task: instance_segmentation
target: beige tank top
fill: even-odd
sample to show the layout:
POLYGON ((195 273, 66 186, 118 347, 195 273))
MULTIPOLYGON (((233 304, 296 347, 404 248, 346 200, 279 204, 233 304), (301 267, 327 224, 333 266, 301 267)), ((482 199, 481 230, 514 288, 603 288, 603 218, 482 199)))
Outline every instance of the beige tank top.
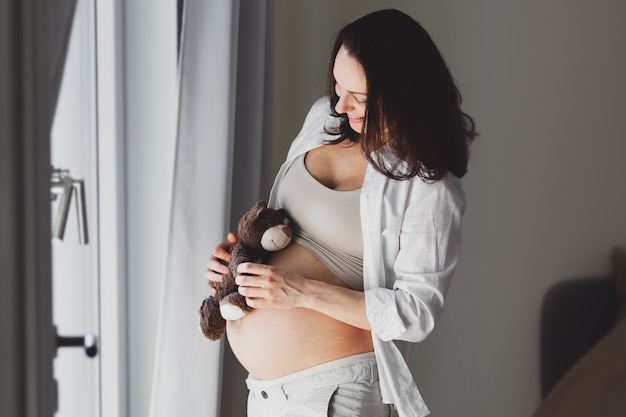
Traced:
POLYGON ((293 240, 309 250, 321 261, 340 279, 353 289, 363 291, 363 244, 360 217, 360 189, 345 191, 336 191, 325 186, 315 179, 307 170, 304 161, 304 154, 296 158, 275 190, 277 206, 286 210, 294 232, 293 240))

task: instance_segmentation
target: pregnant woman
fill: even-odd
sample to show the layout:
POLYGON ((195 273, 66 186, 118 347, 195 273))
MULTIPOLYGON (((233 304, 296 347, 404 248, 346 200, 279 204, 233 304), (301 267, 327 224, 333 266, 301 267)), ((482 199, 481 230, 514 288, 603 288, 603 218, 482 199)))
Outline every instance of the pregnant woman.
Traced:
MULTIPOLYGON (((239 266, 238 289, 254 310, 241 320, 228 322, 227 337, 233 352, 249 373, 248 416, 253 417, 308 416, 424 416, 429 413, 406 364, 413 343, 426 339, 442 312, 444 300, 461 253, 461 218, 466 204, 460 179, 467 171, 468 147, 475 135, 473 120, 460 109, 460 95, 439 52, 425 30, 414 19, 396 10, 383 10, 367 15, 344 27, 336 38, 329 69, 328 96, 315 101, 278 174, 268 204, 285 209, 293 223, 294 241, 287 248, 274 254, 267 265, 249 263, 239 266)), ((206 278, 218 282, 227 271, 223 264, 229 260, 229 247, 237 238, 230 233, 228 241, 217 246, 208 263, 206 278)))

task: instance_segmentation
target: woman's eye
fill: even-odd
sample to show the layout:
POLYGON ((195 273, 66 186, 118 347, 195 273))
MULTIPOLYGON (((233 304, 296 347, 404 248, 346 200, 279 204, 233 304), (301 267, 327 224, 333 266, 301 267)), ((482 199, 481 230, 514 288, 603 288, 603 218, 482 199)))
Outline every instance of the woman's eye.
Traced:
POLYGON ((356 102, 360 104, 365 104, 367 103, 367 99, 362 99, 355 97, 356 102))

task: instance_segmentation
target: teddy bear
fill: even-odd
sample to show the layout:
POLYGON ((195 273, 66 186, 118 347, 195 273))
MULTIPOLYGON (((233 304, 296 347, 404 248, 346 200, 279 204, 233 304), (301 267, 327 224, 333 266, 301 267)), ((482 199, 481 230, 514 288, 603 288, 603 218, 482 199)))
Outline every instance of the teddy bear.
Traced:
POLYGON ((201 333, 207 338, 214 341, 221 338, 226 328, 226 320, 237 320, 243 317, 253 309, 246 304, 245 297, 238 293, 238 286, 235 282, 238 265, 245 262, 264 263, 270 253, 283 249, 288 246, 291 240, 292 231, 289 226, 285 210, 268 208, 266 201, 260 200, 250 210, 241 217, 238 224, 237 241, 231 246, 231 259, 229 263, 229 272, 224 277, 223 283, 210 281, 209 285, 216 291, 215 295, 210 296, 203 301, 199 311, 199 322, 201 333))

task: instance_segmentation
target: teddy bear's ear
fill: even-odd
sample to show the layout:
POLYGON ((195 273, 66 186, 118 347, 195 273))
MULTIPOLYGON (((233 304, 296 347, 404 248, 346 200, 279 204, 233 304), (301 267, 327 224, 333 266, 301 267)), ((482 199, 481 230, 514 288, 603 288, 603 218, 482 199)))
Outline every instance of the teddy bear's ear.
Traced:
POLYGON ((263 200, 262 200, 258 202, 257 203, 254 208, 255 214, 255 219, 259 217, 262 212, 267 208, 267 202, 263 200))
POLYGON ((286 210, 281 208, 277 210, 277 213, 284 218, 286 222, 288 221, 287 214, 286 210))

